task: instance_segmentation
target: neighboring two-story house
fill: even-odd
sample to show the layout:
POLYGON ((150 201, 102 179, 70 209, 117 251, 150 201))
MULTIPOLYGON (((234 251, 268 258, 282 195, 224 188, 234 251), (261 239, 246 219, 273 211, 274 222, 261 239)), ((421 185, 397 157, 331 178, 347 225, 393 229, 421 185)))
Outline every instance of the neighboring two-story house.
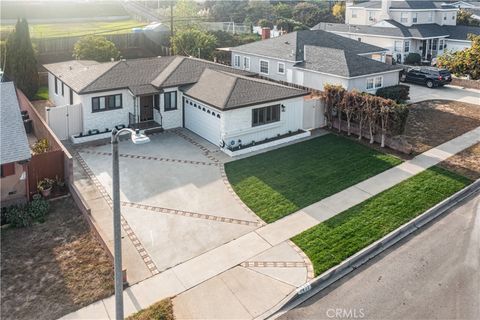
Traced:
POLYGON ((480 27, 461 26, 456 24, 458 8, 454 5, 440 1, 401 1, 379 0, 353 4, 349 1, 346 7, 345 18, 346 24, 328 23, 321 23, 311 29, 318 30, 323 30, 356 40, 385 48, 399 62, 403 62, 408 54, 413 52, 420 54, 423 60, 429 61, 447 50, 452 51, 462 50, 471 46, 471 41, 467 39, 469 34, 480 34, 480 27))
POLYGON ((386 49, 353 40, 331 33, 319 30, 304 30, 231 48, 231 54, 232 66, 237 69, 254 72, 264 77, 277 81, 285 82, 317 90, 323 90, 325 84, 334 84, 341 85, 348 90, 356 89, 360 91, 375 93, 379 88, 398 84, 400 68, 384 63, 385 59, 386 49))
MULTIPOLYGON (((44 65, 48 72, 49 96, 56 106, 74 105, 81 108, 80 123, 76 125, 78 132, 72 132, 72 140, 80 142, 108 137, 112 129, 127 126, 143 128, 153 127, 165 129, 184 127, 227 151, 240 145, 257 144, 303 130, 303 112, 305 91, 252 77, 254 73, 198 59, 178 56, 160 57, 101 63, 77 60, 44 65)), ((56 118, 56 121, 65 122, 65 118, 56 118)), ((46 112, 55 112, 53 108, 46 112)))

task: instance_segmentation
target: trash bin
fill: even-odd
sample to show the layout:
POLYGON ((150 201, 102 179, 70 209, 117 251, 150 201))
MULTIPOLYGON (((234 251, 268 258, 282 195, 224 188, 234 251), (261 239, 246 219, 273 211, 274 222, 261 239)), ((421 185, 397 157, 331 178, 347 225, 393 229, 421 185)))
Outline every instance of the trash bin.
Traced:
POLYGON ((33 129, 32 119, 28 119, 24 120, 24 126, 27 134, 28 134, 32 133, 33 129))

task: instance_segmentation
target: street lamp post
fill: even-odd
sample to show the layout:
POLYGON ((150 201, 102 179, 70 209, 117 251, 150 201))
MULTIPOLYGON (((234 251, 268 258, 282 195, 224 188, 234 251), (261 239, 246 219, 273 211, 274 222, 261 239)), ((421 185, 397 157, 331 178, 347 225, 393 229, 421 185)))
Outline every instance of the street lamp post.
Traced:
POLYGON ((129 128, 124 128, 120 130, 116 129, 112 130, 111 142, 112 146, 112 176, 113 210, 114 251, 114 267, 115 289, 115 298, 116 320, 124 320, 123 307, 123 285, 122 262, 121 235, 121 219, 120 196, 119 164, 118 144, 119 136, 124 133, 130 133, 132 142, 135 144, 141 144, 149 142, 151 140, 138 130, 133 130, 129 128))

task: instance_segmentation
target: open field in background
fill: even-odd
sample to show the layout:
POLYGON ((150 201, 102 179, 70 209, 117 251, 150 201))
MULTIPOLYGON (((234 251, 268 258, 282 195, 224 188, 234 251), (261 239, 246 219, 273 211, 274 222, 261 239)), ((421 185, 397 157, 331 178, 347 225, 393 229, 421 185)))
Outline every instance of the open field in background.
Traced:
POLYGON ((1 313, 0 318, 6 320, 39 319, 55 319, 89 304, 113 294, 113 265, 106 251, 91 232, 89 227, 71 197, 50 202, 50 210, 44 223, 18 229, 10 228, 1 230, 1 313))
POLYGON ((471 183, 471 180, 450 171, 437 167, 433 167, 339 214, 296 236, 292 240, 307 254, 314 266, 315 276, 319 275, 386 235, 471 183))
MULTIPOLYGON (((146 25, 146 23, 139 22, 135 20, 120 20, 122 21, 99 22, 90 21, 88 22, 62 23, 36 24, 30 24, 30 34, 32 38, 49 38, 56 37, 79 36, 95 33, 102 35, 131 33, 133 28, 138 27, 142 27, 146 25)), ((3 40, 8 33, 14 29, 14 25, 6 25, 2 24, 0 27, 0 33, 3 40)))
POLYGON ((399 158, 374 150, 355 141, 333 134, 330 134, 247 158, 227 163, 225 167, 228 178, 238 196, 259 216, 265 221, 269 223, 274 221, 334 194, 401 163, 399 158))

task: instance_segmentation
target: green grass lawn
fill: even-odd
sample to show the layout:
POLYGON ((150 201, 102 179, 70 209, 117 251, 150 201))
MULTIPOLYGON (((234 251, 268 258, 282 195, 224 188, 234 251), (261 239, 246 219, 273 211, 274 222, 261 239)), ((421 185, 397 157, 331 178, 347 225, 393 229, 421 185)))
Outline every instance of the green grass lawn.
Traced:
POLYGON ((175 319, 173 311, 173 306, 172 301, 169 297, 165 299, 160 301, 145 309, 143 309, 138 312, 127 318, 127 320, 173 320, 175 319))
MULTIPOLYGON (((130 33, 132 28, 137 27, 142 27, 147 24, 133 20, 120 20, 122 21, 92 22, 64 23, 42 24, 29 24, 31 38, 45 38, 56 37, 77 36, 81 36, 89 34, 96 33, 103 35, 121 33, 130 33)), ((0 32, 4 34, 14 29, 14 25, 0 25, 0 32)))
POLYGON ((433 167, 337 215, 298 235, 292 239, 307 255, 313 263, 316 277, 317 276, 404 224, 446 198, 468 185, 471 181, 467 178, 438 167, 433 167))
POLYGON ((34 100, 47 100, 49 99, 48 88, 49 87, 40 87, 36 93, 33 99, 34 100))
POLYGON ((228 178, 235 191, 246 205, 265 221, 269 223, 274 221, 327 197, 401 163, 401 159, 381 153, 349 139, 331 134, 320 137, 255 156, 227 163, 225 167, 228 178))

